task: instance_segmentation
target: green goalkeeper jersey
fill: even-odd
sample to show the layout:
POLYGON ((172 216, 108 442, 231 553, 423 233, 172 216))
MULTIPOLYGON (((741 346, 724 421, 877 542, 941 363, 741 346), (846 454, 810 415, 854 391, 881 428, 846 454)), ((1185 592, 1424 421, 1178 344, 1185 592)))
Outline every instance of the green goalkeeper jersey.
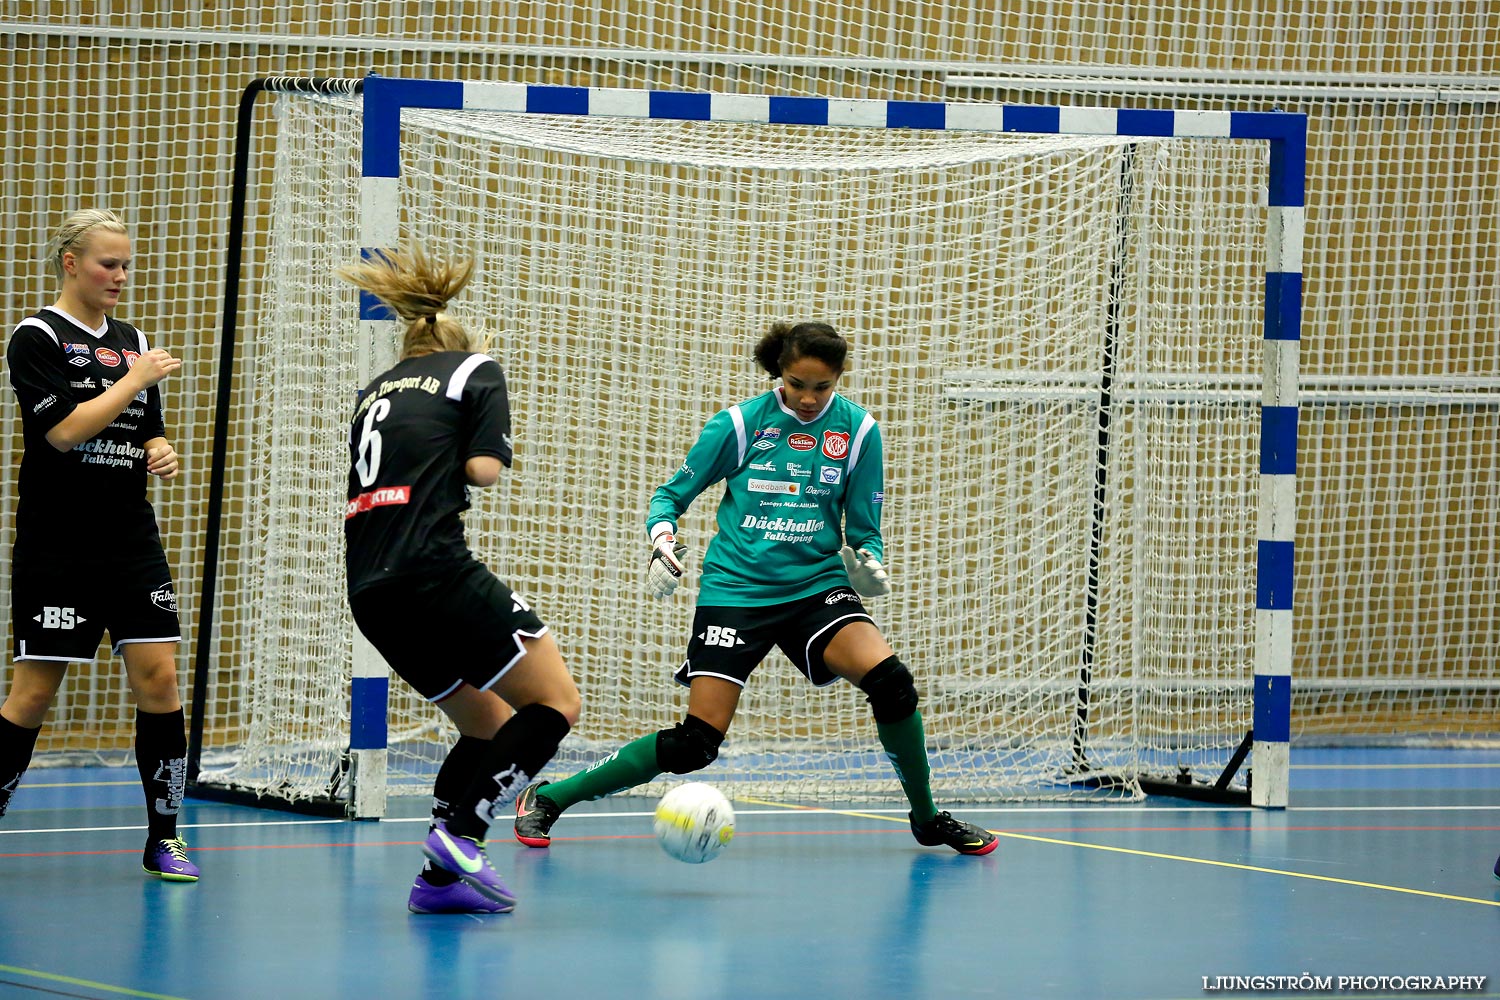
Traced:
POLYGON ((757 606, 787 602, 850 583, 839 553, 845 543, 884 559, 880 525, 884 497, 881 435, 875 420, 862 408, 835 393, 818 419, 805 423, 785 405, 777 388, 712 416, 673 477, 653 493, 646 528, 669 522, 675 531, 679 518, 702 491, 722 479, 726 488, 717 512, 717 531, 704 556, 698 603, 710 606, 757 606))

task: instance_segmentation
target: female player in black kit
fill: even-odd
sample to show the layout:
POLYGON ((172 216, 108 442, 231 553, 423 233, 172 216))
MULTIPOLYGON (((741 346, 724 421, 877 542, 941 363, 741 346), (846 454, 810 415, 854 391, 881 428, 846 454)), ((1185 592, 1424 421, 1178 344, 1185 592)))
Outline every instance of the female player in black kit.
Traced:
POLYGON ((178 456, 165 437, 159 382, 182 365, 165 350, 149 348, 143 333, 109 315, 117 304, 132 262, 130 237, 120 219, 109 211, 83 210, 67 218, 48 244, 48 262, 62 286, 57 302, 17 325, 6 348, 9 377, 20 403, 25 448, 20 470, 12 585, 13 677, 0 714, 0 816, 30 762, 37 735, 71 661, 93 661, 105 630, 123 659, 137 709, 135 750, 148 810, 148 837, 143 855, 144 871, 168 881, 194 882, 200 873, 175 830, 184 787, 186 739, 174 658, 180 636, 175 595, 152 506, 145 497, 147 473, 169 481, 179 472, 178 456))
POLYGON ((506 383, 498 363, 475 349, 466 330, 442 310, 473 275, 473 262, 438 264, 419 251, 392 251, 340 270, 339 274, 379 299, 407 324, 399 363, 373 380, 358 396, 350 432, 350 469, 345 524, 349 600, 355 622, 396 673, 447 714, 461 734, 436 776, 432 825, 423 849, 429 861, 414 883, 408 905, 413 912, 503 912, 513 909, 516 898, 490 865, 483 845, 488 826, 552 757, 580 713, 580 695, 547 628, 524 600, 493 575, 466 547, 460 513, 469 507, 468 489, 493 485, 513 459, 506 383))

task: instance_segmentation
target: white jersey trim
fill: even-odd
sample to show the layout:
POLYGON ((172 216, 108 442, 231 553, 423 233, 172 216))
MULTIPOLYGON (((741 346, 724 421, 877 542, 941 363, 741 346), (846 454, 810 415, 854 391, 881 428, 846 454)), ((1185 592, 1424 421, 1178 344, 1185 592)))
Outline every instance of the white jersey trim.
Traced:
POLYGON ((852 474, 859 459, 864 441, 875 424, 873 417, 867 413, 864 417, 857 432, 853 443, 851 447, 846 472, 852 474))
POLYGON ((471 374, 483 363, 493 361, 489 356, 482 354, 470 354, 458 367, 451 376, 445 393, 446 397, 452 400, 457 400, 461 398, 463 390, 471 374))
POLYGON ((809 420, 803 420, 793 408, 787 405, 784 396, 784 386, 777 386, 772 391, 775 397, 777 404, 781 410, 804 426, 815 423, 824 417, 828 412, 838 394, 832 393, 826 403, 815 416, 809 420))
POLYGON ((30 326, 40 328, 53 340, 54 344, 61 346, 57 335, 53 328, 45 322, 33 316, 21 320, 17 325, 16 330, 30 326))
POLYGON ((737 404, 730 407, 728 411, 735 428, 737 447, 737 466, 744 463, 747 449, 746 442, 746 432, 744 418, 740 406, 737 404))
POLYGON ((62 317, 97 340, 103 339, 109 328, 109 321, 107 316, 97 329, 90 328, 84 323, 64 310, 54 305, 45 307, 43 311, 50 311, 62 317))
MULTIPOLYGON (((53 306, 48 306, 43 310, 57 314, 97 340, 102 340, 108 331, 108 319, 96 330, 91 330, 84 324, 64 311, 53 306)), ((61 345, 55 330, 48 324, 34 315, 21 320, 17 325, 16 329, 29 326, 40 328, 53 340, 54 344, 61 345)), ((143 331, 136 328, 140 353, 145 354, 149 349, 147 338, 143 331)))

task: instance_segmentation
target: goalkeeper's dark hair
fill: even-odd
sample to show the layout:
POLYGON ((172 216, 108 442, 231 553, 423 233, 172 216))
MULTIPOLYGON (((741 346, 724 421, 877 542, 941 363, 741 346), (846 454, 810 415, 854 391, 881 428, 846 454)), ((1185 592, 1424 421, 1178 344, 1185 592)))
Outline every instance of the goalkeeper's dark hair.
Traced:
POLYGON ((780 376, 784 367, 803 357, 817 358, 836 372, 843 372, 849 344, 832 326, 821 322, 805 322, 793 324, 778 321, 759 341, 754 352, 758 364, 774 378, 780 376))
POLYGON ((84 209, 69 215, 50 238, 46 250, 46 258, 49 269, 56 278, 62 278, 64 273, 62 259, 65 253, 81 254, 91 244, 93 232, 101 230, 128 236, 128 232, 122 221, 114 212, 98 209, 84 209))
POLYGON ((395 250, 378 251, 359 263, 339 268, 335 273, 376 297, 408 325, 403 338, 400 358, 406 358, 444 351, 466 351, 483 350, 485 345, 475 343, 466 329, 444 311, 449 301, 465 287, 473 275, 476 266, 473 260, 435 261, 417 247, 409 251, 395 250))

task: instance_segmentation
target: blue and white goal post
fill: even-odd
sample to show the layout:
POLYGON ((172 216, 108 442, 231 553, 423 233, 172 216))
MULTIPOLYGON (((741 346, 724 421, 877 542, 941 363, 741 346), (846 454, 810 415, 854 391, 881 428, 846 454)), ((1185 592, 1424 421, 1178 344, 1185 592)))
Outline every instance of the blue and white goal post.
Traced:
MULTIPOLYGON (((362 82, 361 241, 366 255, 400 244, 402 113, 410 108, 714 122, 1159 138, 1164 137, 1266 143, 1269 147, 1264 289, 1264 368, 1260 402, 1259 510, 1255 607, 1252 805, 1275 808, 1287 805, 1292 672, 1295 497, 1298 415, 1298 346, 1301 318, 1306 116, 1277 112, 1138 110, 1074 107, 734 95, 369 77, 362 82)), ((387 735, 388 670, 375 651, 359 638, 353 679, 350 745, 355 777, 352 810, 357 817, 377 817, 384 812, 387 735)), ((362 377, 370 378, 395 360, 372 346, 395 343, 395 322, 366 294, 361 301, 362 377)))

